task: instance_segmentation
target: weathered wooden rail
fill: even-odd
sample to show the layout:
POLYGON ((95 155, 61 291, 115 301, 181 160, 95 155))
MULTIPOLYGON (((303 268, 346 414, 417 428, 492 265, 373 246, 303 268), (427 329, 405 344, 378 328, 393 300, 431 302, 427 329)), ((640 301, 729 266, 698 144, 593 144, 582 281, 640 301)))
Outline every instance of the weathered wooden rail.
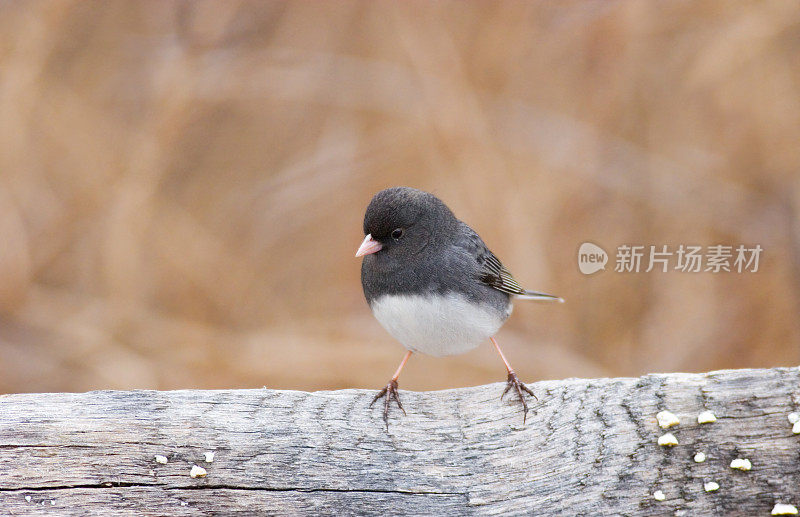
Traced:
POLYGON ((15 515, 59 515, 342 514, 421 514, 430 515, 511 514, 568 515, 769 515, 776 503, 800 505, 800 434, 793 434, 787 415, 800 409, 798 368, 652 375, 637 378, 550 381, 530 384, 539 397, 524 427, 519 407, 499 400, 503 384, 436 392, 400 392, 408 415, 394 412, 387 433, 378 405, 368 409, 374 390, 351 390, 312 393, 269 390, 104 392, 0 395, 0 513, 15 515), (680 424, 666 431, 657 426, 656 413, 667 408, 679 417, 680 424), (658 446, 657 439, 669 430, 680 443, 673 447, 658 446), (753 468, 747 472, 729 468, 735 458, 749 458, 753 468), (718 421, 699 425, 696 416, 703 410, 713 411, 718 421), (193 465, 206 469, 205 477, 190 477, 193 465), (719 490, 707 492, 703 483, 717 482, 719 490), (707 455, 704 463, 693 461, 698 451, 707 455), (206 462, 206 452, 214 452, 213 463, 206 462), (664 501, 653 497, 663 491, 664 501))

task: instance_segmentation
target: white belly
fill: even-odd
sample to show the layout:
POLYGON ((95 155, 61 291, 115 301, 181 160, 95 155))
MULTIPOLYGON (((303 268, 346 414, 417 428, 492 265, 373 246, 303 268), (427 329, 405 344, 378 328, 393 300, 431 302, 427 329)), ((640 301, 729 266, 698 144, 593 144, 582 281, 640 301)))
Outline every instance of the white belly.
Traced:
POLYGON ((494 335, 505 321, 496 311, 485 309, 471 302, 465 297, 454 294, 449 295, 432 297, 401 295, 387 295, 374 300, 371 307, 375 317, 388 332, 409 350, 435 356, 443 356, 463 353, 474 348, 494 335))

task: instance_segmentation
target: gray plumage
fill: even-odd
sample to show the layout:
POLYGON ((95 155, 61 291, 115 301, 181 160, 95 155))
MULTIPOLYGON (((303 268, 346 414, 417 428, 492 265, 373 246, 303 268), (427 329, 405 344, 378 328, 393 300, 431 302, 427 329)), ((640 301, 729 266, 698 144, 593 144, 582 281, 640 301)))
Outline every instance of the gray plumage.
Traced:
POLYGON ((387 295, 420 294, 433 294, 444 295, 455 292, 463 295, 472 301, 491 307, 504 320, 510 312, 511 295, 527 296, 540 296, 557 300, 555 296, 524 290, 473 229, 456 218, 446 205, 432 194, 408 187, 393 187, 376 193, 367 208, 364 223, 364 234, 369 234, 384 247, 381 251, 364 257, 361 270, 362 284, 367 301, 371 306, 377 297, 387 295), (398 239, 392 238, 392 232, 402 228, 402 236, 398 239))

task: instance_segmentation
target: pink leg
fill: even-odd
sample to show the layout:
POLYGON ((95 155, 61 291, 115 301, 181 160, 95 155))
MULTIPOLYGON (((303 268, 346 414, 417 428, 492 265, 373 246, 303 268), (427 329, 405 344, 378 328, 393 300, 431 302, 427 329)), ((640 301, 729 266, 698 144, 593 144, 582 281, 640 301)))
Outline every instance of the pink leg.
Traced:
POLYGON ((518 395, 519 399, 523 406, 524 415, 523 418, 523 425, 526 421, 528 407, 523 392, 527 393, 536 398, 535 394, 519 380, 512 367, 504 355, 497 342, 492 336, 490 339, 505 365, 507 369, 508 375, 506 388, 501 396, 501 399, 513 388, 518 395))
POLYGON ((406 363, 412 354, 412 351, 408 351, 401 362, 397 369, 392 378, 392 380, 396 381, 398 379, 401 372, 406 363))
POLYGON ((494 337, 490 337, 490 339, 497 351, 505 365, 507 369, 508 373, 513 373, 514 371, 510 364, 505 357, 497 342, 494 337))
POLYGON ((404 366, 412 354, 412 352, 408 351, 401 362, 388 384, 376 395, 370 405, 370 408, 380 397, 385 397, 384 404, 383 418, 388 432, 388 417, 391 399, 394 399, 398 407, 406 414, 404 409, 399 399, 398 388, 398 384, 397 380, 404 366))

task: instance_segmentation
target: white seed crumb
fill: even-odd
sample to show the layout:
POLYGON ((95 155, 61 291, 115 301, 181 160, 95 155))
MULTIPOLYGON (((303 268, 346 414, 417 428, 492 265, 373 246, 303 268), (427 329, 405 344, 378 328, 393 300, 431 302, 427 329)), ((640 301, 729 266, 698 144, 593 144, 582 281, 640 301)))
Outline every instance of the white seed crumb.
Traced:
POLYGON ((751 470, 752 465, 749 459, 736 458, 732 461, 729 468, 742 470, 747 471, 751 470))
POLYGON ((149 475, 152 476, 156 476, 156 472, 155 471, 151 469, 150 471, 149 469, 149 475))
POLYGON ((56 504, 55 501, 56 500, 51 500, 50 503, 51 506, 54 506, 56 504))
POLYGON ((798 515, 798 510, 794 505, 788 504, 776 503, 771 511, 771 515, 798 515))
POLYGON ((791 412, 793 413, 789 413, 787 417, 790 424, 794 424, 800 421, 800 414, 796 412, 791 412))
POLYGON ((168 463, 168 459, 166 456, 160 455, 155 455, 155 461, 160 464, 166 464, 168 463))
POLYGON ((32 498, 30 495, 26 495, 25 498, 25 499, 27 502, 31 502, 32 498))
POLYGON ((485 499, 475 497, 477 498, 470 498, 468 504, 471 506, 478 506, 485 505, 489 502, 485 499))
POLYGON ((181 501, 180 504, 182 506, 187 506, 188 504, 187 502, 183 501, 181 501))
POLYGON ((718 483, 711 481, 712 482, 707 482, 703 484, 705 492, 710 492, 718 490, 720 488, 718 483))
POLYGON ((666 497, 662 490, 658 490, 653 493, 653 495, 654 499, 658 501, 663 501, 667 498, 666 497))
POLYGON ((670 447, 678 445, 678 441, 676 437, 671 433, 666 433, 658 438, 658 445, 670 447))
POLYGON ((656 416, 659 426, 664 429, 680 424, 678 417, 670 411, 665 410, 658 413, 656 416))
POLYGON ((800 421, 793 423, 792 432, 795 434, 800 434, 800 421))
POLYGON ((207 473, 206 469, 196 465, 193 465, 190 472, 190 477, 195 478, 202 477, 206 477, 207 473))
POLYGON ((698 424, 711 423, 716 422, 716 417, 713 412, 709 411, 703 411, 697 416, 697 420, 698 424))
POLYGON ((701 452, 697 452, 694 457, 694 461, 697 463, 701 463, 705 461, 706 457, 705 453, 701 452))
POLYGON ((216 452, 210 452, 210 451, 204 453, 206 463, 212 463, 214 459, 215 453, 216 452))

